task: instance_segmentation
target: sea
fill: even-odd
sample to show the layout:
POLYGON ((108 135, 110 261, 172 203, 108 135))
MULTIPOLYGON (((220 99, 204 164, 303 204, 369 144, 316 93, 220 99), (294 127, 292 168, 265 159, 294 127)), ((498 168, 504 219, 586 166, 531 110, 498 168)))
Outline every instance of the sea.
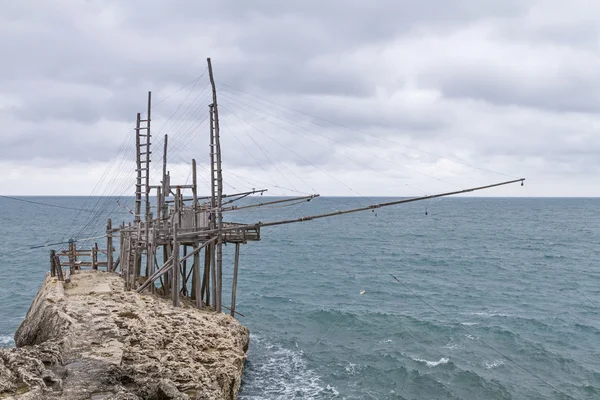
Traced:
MULTIPOLYGON (((239 321, 250 329, 251 339, 239 399, 600 399, 600 198, 490 198, 452 197, 376 209, 337 217, 263 228, 260 241, 242 245, 236 307, 239 321)), ((85 197, 19 197, 20 200, 0 197, 0 347, 14 346, 13 335, 26 313, 49 268, 49 249, 60 249, 71 238, 80 240, 78 247, 87 247, 94 242, 105 248, 103 233, 109 215, 115 224, 132 219, 125 199, 85 197)), ((390 199, 322 197, 311 201, 228 213, 226 219, 238 222, 274 221, 358 207, 390 199)), ((225 247, 224 304, 229 305, 234 246, 225 247)), ((248 202, 266 201, 262 198, 249 198, 248 202)))

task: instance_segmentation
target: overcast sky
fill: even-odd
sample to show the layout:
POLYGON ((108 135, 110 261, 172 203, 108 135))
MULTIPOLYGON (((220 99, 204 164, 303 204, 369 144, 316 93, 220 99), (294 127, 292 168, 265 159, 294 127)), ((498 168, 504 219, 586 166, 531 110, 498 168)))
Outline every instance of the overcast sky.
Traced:
POLYGON ((163 133, 172 136, 173 183, 189 180, 189 158, 197 158, 203 183, 208 155, 207 108, 209 97, 205 58, 212 57, 219 97, 226 191, 267 186, 271 194, 318 193, 325 195, 410 195, 453 190, 525 176, 527 185, 496 188, 483 194, 495 196, 600 196, 600 1, 520 0, 236 1, 149 0, 129 1, 58 0, 53 1, 0 0, 0 194, 133 194, 133 126, 136 111, 145 113, 146 91, 153 90, 154 172, 159 166, 163 133))

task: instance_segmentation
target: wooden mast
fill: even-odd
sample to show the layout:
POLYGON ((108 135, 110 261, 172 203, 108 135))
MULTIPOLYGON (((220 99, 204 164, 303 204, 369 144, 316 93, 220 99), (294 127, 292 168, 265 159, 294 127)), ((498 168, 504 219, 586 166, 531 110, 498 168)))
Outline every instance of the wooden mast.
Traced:
MULTIPOLYGON (((214 132, 213 151, 216 155, 216 205, 216 222, 218 239, 216 245, 216 279, 217 289, 216 287, 215 310, 220 313, 222 309, 221 301, 222 293, 222 254, 223 240, 221 231, 223 227, 222 214, 222 197, 223 193, 220 136, 217 96, 216 88, 212 68, 211 59, 207 58, 209 78, 212 87, 213 101, 212 107, 213 115, 213 134, 214 132)), ((215 183, 213 179, 213 192, 215 183)))

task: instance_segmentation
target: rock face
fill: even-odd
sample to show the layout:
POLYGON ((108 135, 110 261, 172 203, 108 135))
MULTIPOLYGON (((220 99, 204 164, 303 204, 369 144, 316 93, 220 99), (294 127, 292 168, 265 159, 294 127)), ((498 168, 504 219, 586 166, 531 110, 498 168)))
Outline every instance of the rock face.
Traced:
POLYGON ((0 350, 0 398, 17 399, 116 399, 235 399, 240 386, 242 372, 249 340, 249 330, 228 315, 200 310, 184 304, 176 310, 167 301, 154 296, 124 291, 121 278, 113 274, 96 271, 80 271, 72 275, 70 284, 64 284, 49 276, 45 281, 22 324, 15 335, 16 348, 0 350))

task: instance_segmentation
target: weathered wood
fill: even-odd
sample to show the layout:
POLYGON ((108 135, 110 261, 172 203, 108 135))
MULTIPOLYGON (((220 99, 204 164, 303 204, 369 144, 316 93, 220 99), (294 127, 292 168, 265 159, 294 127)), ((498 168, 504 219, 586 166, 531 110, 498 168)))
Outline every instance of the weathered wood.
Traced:
POLYGON ((196 305, 199 309, 203 307, 200 286, 201 286, 200 279, 200 260, 199 247, 197 243, 194 248, 193 269, 194 273, 192 279, 192 295, 196 305))
POLYGON ((165 275, 172 269, 173 263, 173 258, 168 258, 165 262, 162 267, 146 280, 137 290, 138 292, 142 292, 147 286, 151 284, 157 279, 165 275))
POLYGON ((140 218, 141 212, 141 206, 142 198, 141 200, 142 190, 142 167, 141 158, 140 123, 141 122, 140 113, 137 113, 135 133, 136 141, 136 182, 135 201, 134 222, 138 223, 142 219, 140 218))
POLYGON ((173 227, 173 250, 172 254, 173 260, 172 284, 171 289, 172 293, 173 307, 180 307, 179 292, 179 245, 177 237, 177 230, 178 226, 177 222, 174 222, 173 227))
POLYGON ((55 277, 57 275, 56 270, 56 260, 55 262, 56 255, 56 251, 54 250, 50 250, 50 271, 51 277, 55 277))
POLYGON ((92 246, 92 258, 91 265, 93 270, 97 270, 98 268, 98 244, 96 243, 95 243, 93 248, 92 246))
POLYGON ((183 283, 182 288, 182 293, 184 296, 188 296, 187 289, 188 278, 187 273, 187 246, 183 244, 183 256, 184 256, 181 262, 182 266, 182 270, 181 274, 183 283))
POLYGON ((110 218, 109 217, 107 220, 107 229, 106 227, 107 235, 107 247, 106 251, 107 259, 107 271, 112 273, 113 269, 113 250, 114 252, 113 245, 112 226, 112 222, 110 218))
POLYGON ((56 275, 59 281, 63 281, 64 279, 63 275, 62 266, 59 257, 55 255, 54 258, 55 267, 56 275))
MULTIPOLYGON (((194 223, 194 228, 198 229, 198 211, 197 188, 197 173, 196 160, 192 158, 192 187, 193 201, 194 223)), ((183 198, 181 198, 181 202, 183 203, 183 198)))
MULTIPOLYGON (((151 96, 151 90, 148 93, 147 111, 146 128, 146 135, 145 151, 146 163, 145 167, 146 171, 145 177, 145 216, 146 221, 151 220, 151 216, 150 193, 150 177, 151 147, 151 96)), ((149 261, 147 261, 147 268, 146 272, 148 273, 149 265, 149 261)), ((148 242, 148 234, 146 237, 148 242)))
POLYGON ((72 273, 75 269, 75 253, 74 242, 70 241, 69 244, 69 264, 70 272, 72 273))
MULTIPOLYGON (((170 269, 168 273, 164 275, 164 279, 163 294, 167 296, 169 292, 170 294, 170 283, 171 271, 170 269)), ((163 246, 163 262, 166 263, 166 262, 171 256, 172 251, 169 243, 168 243, 163 246)))
POLYGON ((210 255, 209 250, 210 252, 210 246, 205 248, 204 263, 204 269, 201 287, 201 299, 205 298, 204 294, 206 293, 205 305, 210 307, 210 255))
MULTIPOLYGON (((222 179, 222 166, 220 140, 220 129, 218 111, 217 93, 212 68, 212 64, 210 58, 207 59, 209 77, 212 89, 213 101, 212 110, 214 114, 213 121, 213 132, 214 136, 212 152, 216 152, 216 184, 217 188, 216 197, 216 225, 219 238, 216 245, 216 285, 215 310, 221 313, 222 287, 222 253, 223 243, 222 230, 223 226, 222 207, 223 184, 222 179)), ((212 185, 214 194, 214 188, 215 180, 213 178, 212 185)))
POLYGON ((235 313, 236 299, 237 280, 238 274, 239 256, 240 248, 240 244, 236 242, 235 246, 235 250, 234 267, 232 285, 232 290, 231 311, 231 315, 233 318, 235 313))
POLYGON ((213 299, 212 307, 216 312, 217 294, 218 296, 217 288, 216 265, 216 261, 215 263, 216 258, 215 245, 213 242, 210 247, 210 252, 211 260, 210 258, 211 268, 210 267, 211 275, 211 287, 212 285, 211 295, 213 299))

